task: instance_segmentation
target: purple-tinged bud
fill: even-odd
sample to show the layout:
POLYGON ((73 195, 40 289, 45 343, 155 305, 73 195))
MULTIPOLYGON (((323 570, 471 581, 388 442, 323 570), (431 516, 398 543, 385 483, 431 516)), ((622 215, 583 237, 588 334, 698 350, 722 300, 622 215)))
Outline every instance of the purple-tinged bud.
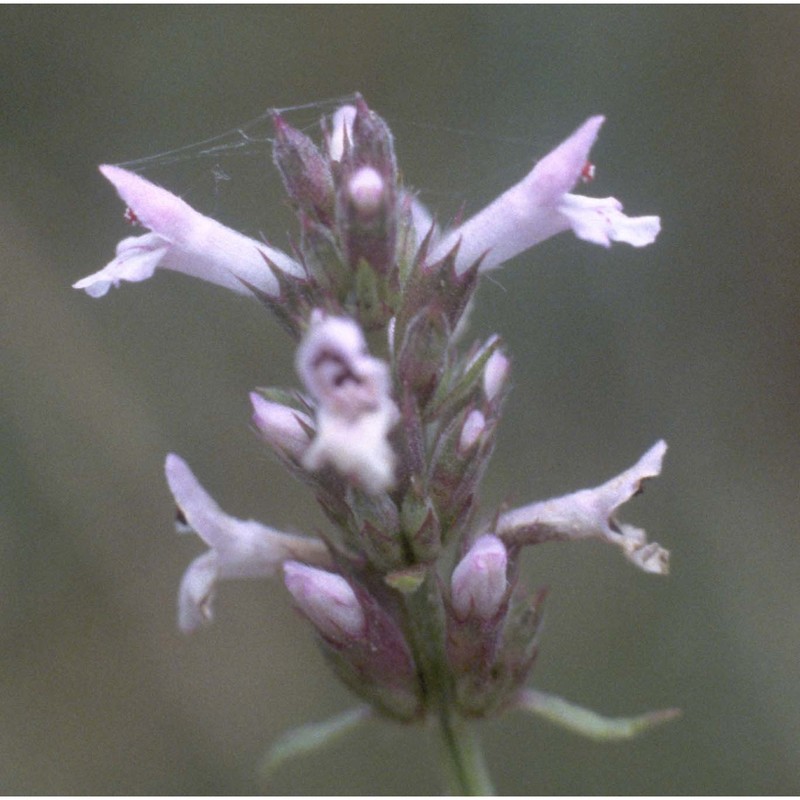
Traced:
POLYGON ((479 440, 486 426, 486 420, 483 413, 477 409, 473 409, 468 415, 462 428, 458 446, 458 451, 461 456, 465 455, 479 440))
POLYGON ((300 611, 310 620, 325 638, 337 644, 347 645, 360 638, 364 632, 366 623, 364 612, 350 584, 341 576, 327 571, 318 569, 293 561, 288 561, 283 564, 285 584, 295 601, 300 611))
POLYGON ((442 531, 458 530, 467 524, 469 515, 474 511, 474 496, 486 467, 493 448, 496 421, 486 420, 484 428, 468 449, 464 449, 464 444, 469 444, 481 419, 475 415, 469 425, 466 421, 475 407, 467 407, 460 412, 439 436, 432 457, 432 467, 428 481, 428 490, 442 524, 442 531))
POLYGON ((274 161, 281 174, 287 192, 295 203, 306 212, 313 215, 326 225, 333 221, 334 201, 334 188, 332 172, 327 161, 310 138, 287 123, 277 112, 272 118, 276 134, 273 150, 274 161))
POLYGON ((402 384, 407 385, 415 395, 421 408, 425 407, 435 390, 446 365, 442 355, 452 335, 445 314, 436 308, 423 307, 408 323, 405 328, 402 341, 398 342, 397 373, 402 384))
POLYGON ((383 204, 386 198, 386 187, 384 179, 374 168, 367 166, 358 169, 348 180, 348 188, 349 198, 356 212, 364 219, 373 217, 383 204))
POLYGON ((299 462, 308 448, 310 442, 307 430, 313 427, 313 420, 305 414, 290 407, 267 400, 256 392, 250 392, 250 398, 253 408, 252 422, 267 443, 276 450, 299 462))
POLYGON ((370 165, 376 168, 390 183, 394 184, 397 170, 392 135, 390 130, 384 120, 367 106, 362 97, 358 96, 356 100, 356 113, 352 125, 352 162, 354 166, 370 165))
MULTIPOLYGON (((415 318, 424 317, 438 326, 431 331, 438 337, 445 333, 449 341, 453 339, 476 287, 477 270, 473 270, 457 276, 452 265, 452 256, 439 263, 425 265, 424 246, 415 258, 415 262, 404 282, 400 305, 397 311, 394 337, 395 345, 400 350, 407 332, 415 318)), ((453 397, 458 396, 455 410, 462 406, 466 395, 459 379, 452 374, 445 391, 436 406, 439 410, 444 405, 453 406, 453 397)), ((470 375, 470 384, 480 379, 481 363, 476 375, 470 375)), ((436 361, 444 368, 441 356, 437 356, 436 361)), ((434 341, 431 346, 437 347, 438 343, 434 341)))
POLYGON ((428 496, 420 480, 412 477, 409 488, 403 500, 400 511, 403 530, 410 544, 416 561, 421 563, 434 560, 441 550, 441 528, 434 504, 428 496))
POLYGON ((510 367, 510 361, 501 351, 495 350, 489 358, 484 368, 483 379, 483 383, 484 393, 488 402, 493 403, 503 387, 507 379, 510 367))
POLYGON ((358 549, 365 554, 371 564, 382 570, 395 569, 403 563, 406 555, 400 533, 399 509, 386 492, 367 492, 348 489, 344 495, 351 513, 350 522, 358 549))
POLYGON ((507 552, 504 544, 498 537, 488 534, 478 538, 454 570, 451 583, 453 609, 460 619, 465 619, 472 615, 488 620, 498 612, 505 598, 507 590, 507 552))
POLYGON ((396 193, 391 179, 368 163, 355 165, 347 164, 337 203, 337 217, 341 230, 341 242, 345 257, 353 270, 358 270, 364 261, 377 275, 387 275, 394 265, 397 245, 397 226, 396 193))

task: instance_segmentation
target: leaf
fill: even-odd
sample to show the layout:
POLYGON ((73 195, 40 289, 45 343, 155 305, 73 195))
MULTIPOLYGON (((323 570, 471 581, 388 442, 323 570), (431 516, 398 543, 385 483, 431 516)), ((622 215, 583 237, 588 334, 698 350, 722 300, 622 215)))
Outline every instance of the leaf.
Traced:
POLYGON ((372 713, 368 706, 360 706, 321 722, 308 724, 284 733, 274 742, 259 766, 259 774, 265 779, 270 778, 278 768, 291 759, 309 754, 332 743, 349 732, 368 719, 372 713))
POLYGON ((543 717, 569 730, 599 741, 616 741, 632 738, 660 724, 676 718, 682 714, 681 710, 676 708, 659 710, 632 717, 605 717, 563 699, 557 696, 531 689, 524 689, 518 697, 516 707, 543 717))

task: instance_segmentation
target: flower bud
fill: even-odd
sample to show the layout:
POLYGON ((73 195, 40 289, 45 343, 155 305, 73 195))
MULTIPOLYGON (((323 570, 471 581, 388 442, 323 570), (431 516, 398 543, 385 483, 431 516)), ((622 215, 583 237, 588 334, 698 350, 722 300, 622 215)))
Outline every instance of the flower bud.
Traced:
POLYGON ((473 409, 468 415, 462 428, 458 446, 459 454, 464 455, 477 443, 486 426, 486 421, 482 412, 477 409, 473 409))
POLYGON ((495 400, 505 383, 508 376, 510 365, 509 359, 499 350, 495 350, 489 358, 484 368, 483 379, 483 383, 484 393, 488 402, 491 403, 495 400))
POLYGON ((349 178, 348 189, 350 200, 357 213, 366 218, 373 216, 379 209, 383 203, 386 195, 384 181, 380 174, 372 167, 366 166, 359 169, 349 178))
POLYGON ((339 575, 324 570, 316 569, 294 561, 288 561, 283 564, 285 585, 293 597, 298 607, 326 639, 341 645, 349 644, 363 634, 366 622, 363 610, 353 590, 347 581, 339 575))
POLYGON ((473 614, 485 620, 492 618, 499 610, 505 597, 507 588, 507 551, 502 541, 496 536, 489 534, 478 538, 454 570, 451 583, 453 609, 460 619, 465 619, 473 614))
POLYGON ((382 176, 394 184, 397 170, 393 142, 393 137, 385 121, 368 107, 362 97, 358 96, 355 103, 356 111, 352 124, 352 156, 353 164, 357 166, 368 165, 375 167, 382 176))
POLYGON ((273 121, 276 133, 273 150, 274 161, 281 174, 287 193, 300 208, 316 217, 325 224, 329 224, 333 220, 334 197, 333 177, 328 163, 311 139, 285 122, 279 114, 273 114, 273 121))
POLYGON ((312 420, 301 412, 284 405, 267 400, 256 392, 251 392, 250 397, 253 408, 252 422, 267 443, 280 453, 288 456, 296 461, 300 461, 308 448, 310 442, 307 429, 314 426, 312 420))
POLYGON ((357 270, 364 261, 377 275, 387 275, 394 264, 397 244, 396 193, 390 180, 370 164, 360 164, 354 167, 349 164, 345 171, 353 170, 345 175, 338 199, 337 216, 341 229, 341 243, 346 258, 352 269, 357 270))
POLYGON ((351 105, 346 105, 339 108, 332 116, 332 129, 327 138, 328 153, 332 161, 341 162, 345 151, 345 141, 351 146, 353 138, 353 125, 356 115, 356 108, 351 105))

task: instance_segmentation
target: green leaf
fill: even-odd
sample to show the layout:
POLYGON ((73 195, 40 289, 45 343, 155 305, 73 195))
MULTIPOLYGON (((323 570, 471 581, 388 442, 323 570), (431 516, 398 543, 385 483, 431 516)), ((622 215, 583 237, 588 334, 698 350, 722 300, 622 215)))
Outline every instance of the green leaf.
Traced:
POLYGON ((270 778, 278 768, 291 759, 309 754, 330 744, 349 732, 368 719, 372 712, 368 706, 359 706, 322 722, 308 724, 284 733, 273 744, 259 766, 259 774, 265 779, 270 778))
POLYGON ((656 711, 632 717, 605 717, 556 696, 531 689, 525 689, 519 695, 516 707, 543 717, 569 730, 600 741, 616 741, 632 738, 659 724, 679 717, 682 711, 675 708, 656 711))

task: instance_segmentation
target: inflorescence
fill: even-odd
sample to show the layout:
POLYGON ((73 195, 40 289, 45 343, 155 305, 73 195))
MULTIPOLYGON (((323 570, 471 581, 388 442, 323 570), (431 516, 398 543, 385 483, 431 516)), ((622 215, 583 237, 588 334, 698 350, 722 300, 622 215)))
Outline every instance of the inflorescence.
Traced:
MULTIPOLYGON (((465 321, 480 275, 554 234, 571 229, 579 238, 608 247, 616 240, 638 247, 652 243, 661 229, 658 216, 628 218, 615 198, 597 199, 570 192, 594 171, 587 158, 604 120, 593 116, 487 208, 451 230, 443 230, 399 176, 391 133, 385 122, 358 97, 322 121, 322 147, 274 113, 274 160, 299 222, 300 235, 291 255, 234 231, 196 211, 174 194, 119 166, 100 167, 128 207, 125 215, 148 231, 122 240, 111 264, 74 285, 96 298, 123 281, 143 281, 158 268, 177 270, 256 298, 272 311, 297 345, 296 367, 303 389, 258 389, 251 394, 254 428, 286 468, 309 487, 332 525, 323 538, 292 535, 228 515, 212 499, 180 456, 168 455, 165 475, 178 507, 181 526, 191 528, 209 548, 188 567, 179 591, 179 626, 188 633, 211 622, 216 585, 224 579, 281 576, 299 611, 310 621, 332 670, 376 713, 404 722, 435 718, 483 718, 517 707, 539 711, 580 729, 568 703, 524 688, 535 658, 544 592, 529 593, 518 579, 521 549, 544 541, 596 538, 617 546, 628 560, 647 573, 667 574, 669 554, 637 528, 617 521, 617 510, 659 472, 666 445, 658 441, 630 468, 601 486, 514 509, 478 515, 478 489, 490 458, 509 385, 511 363, 498 336, 463 347, 465 321)), ((672 711, 635 719, 657 722, 672 711)))

